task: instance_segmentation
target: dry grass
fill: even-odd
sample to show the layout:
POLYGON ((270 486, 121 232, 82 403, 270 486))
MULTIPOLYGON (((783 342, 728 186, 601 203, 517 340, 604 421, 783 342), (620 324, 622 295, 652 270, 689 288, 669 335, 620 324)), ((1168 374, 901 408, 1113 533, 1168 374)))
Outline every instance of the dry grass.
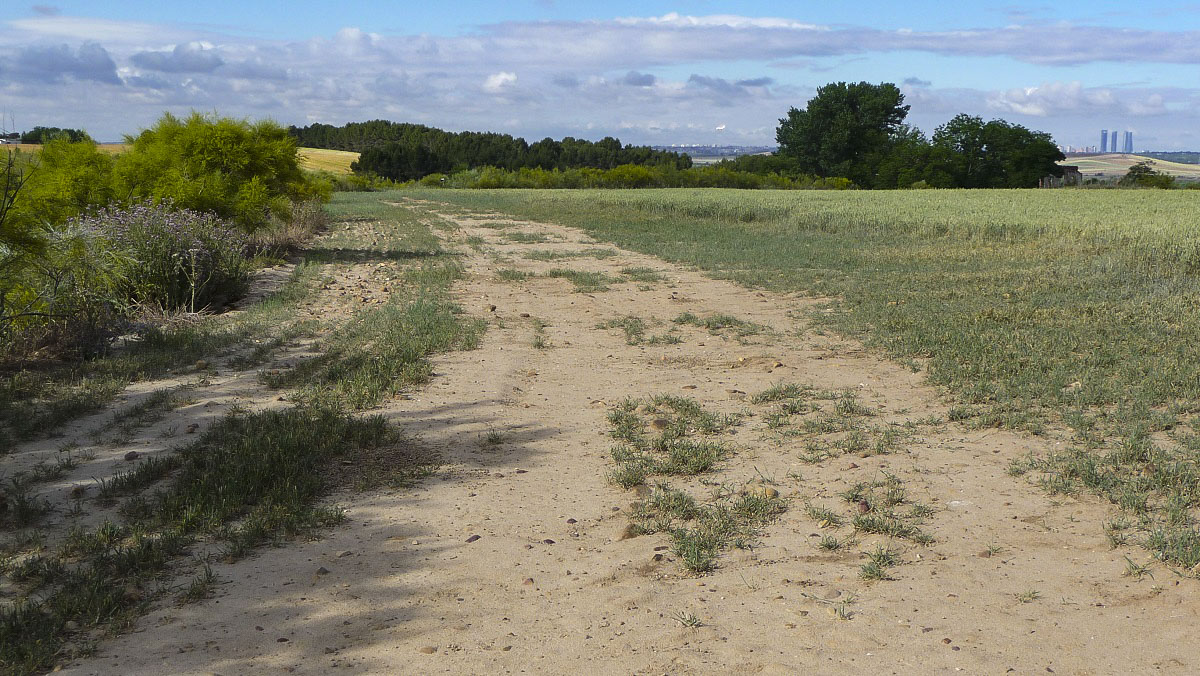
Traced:
POLYGON ((307 148, 298 148, 298 155, 301 167, 306 169, 327 171, 338 174, 351 174, 350 165, 359 158, 359 153, 355 152, 325 149, 307 148))

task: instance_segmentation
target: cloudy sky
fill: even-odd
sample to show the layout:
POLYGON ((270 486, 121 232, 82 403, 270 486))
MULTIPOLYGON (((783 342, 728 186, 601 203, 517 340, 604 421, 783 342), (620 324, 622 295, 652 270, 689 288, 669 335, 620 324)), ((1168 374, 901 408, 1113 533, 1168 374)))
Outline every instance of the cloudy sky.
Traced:
POLYGON ((212 111, 236 117, 271 117, 284 124, 341 123, 379 118, 422 123, 450 130, 504 131, 530 138, 619 136, 624 142, 772 144, 777 123, 790 106, 802 107, 820 85, 836 81, 895 82, 912 107, 908 120, 928 132, 959 112, 1004 119, 1051 133, 1060 144, 1095 145, 1101 128, 1134 130, 1137 150, 1200 149, 1200 2, 997 3, 857 0, 853 2, 548 0, 409 2, 241 1, 82 0, 26 5, 7 2, 0 16, 0 109, 7 127, 22 130, 36 125, 84 128, 99 140, 114 140, 152 124, 164 112, 212 111))

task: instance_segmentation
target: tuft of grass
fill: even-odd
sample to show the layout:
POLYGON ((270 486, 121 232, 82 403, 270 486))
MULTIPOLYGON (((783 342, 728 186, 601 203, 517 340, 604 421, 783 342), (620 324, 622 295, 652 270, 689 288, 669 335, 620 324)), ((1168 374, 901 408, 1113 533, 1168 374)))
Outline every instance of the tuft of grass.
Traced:
POLYGON ((522 256, 528 260, 543 261, 550 261, 568 259, 589 258, 604 259, 616 256, 618 251, 608 248, 593 248, 584 250, 568 251, 536 250, 525 252, 522 256))
POLYGON ((218 579, 210 564, 205 562, 202 567, 200 574, 195 577, 178 597, 179 603, 184 604, 195 603, 210 598, 218 579))
POLYGON ((1021 603, 1031 603, 1041 598, 1040 592, 1031 588, 1030 590, 1018 593, 1014 595, 1017 601, 1021 603))
POLYGON ((818 547, 823 550, 832 552, 842 550, 849 542, 845 539, 839 539, 832 535, 824 535, 818 543, 818 547))
POLYGON ((810 503, 806 503, 805 508, 807 515, 823 527, 840 527, 844 522, 841 516, 832 510, 828 508, 810 503))
POLYGON ((546 233, 505 232, 501 235, 505 240, 516 243, 527 244, 545 243, 551 241, 550 236, 546 233))
POLYGON ((505 268, 497 270, 497 276, 500 280, 507 281, 515 281, 517 282, 524 281, 530 277, 530 273, 513 268, 505 268))
POLYGON ((697 628, 704 625, 703 624, 702 620, 696 615, 690 612, 680 611, 671 617, 685 627, 692 628, 697 628))
POLYGON ((661 273, 651 268, 645 267, 625 267, 620 270, 620 274, 626 277, 631 281, 646 283, 655 283, 665 281, 666 277, 661 273))
POLYGON ((740 319, 731 315, 723 314, 714 314, 703 318, 689 312, 684 312, 671 321, 677 324, 685 324, 702 328, 715 335, 727 329, 737 337, 742 338, 766 332, 768 327, 740 319))
POLYGON ((895 552, 879 544, 872 552, 866 553, 869 561, 860 568, 860 578, 869 581, 893 580, 888 570, 900 562, 899 557, 895 552))
POLYGON ((623 330, 628 345, 637 345, 642 343, 645 339, 645 333, 646 325, 643 320, 633 315, 627 315, 623 317, 611 319, 598 324, 596 328, 607 329, 619 328, 623 330))
POLYGON ((591 293, 607 291, 610 283, 617 281, 613 278, 602 273, 567 269, 563 268, 554 268, 547 273, 547 277, 568 279, 574 286, 574 291, 578 293, 591 293))

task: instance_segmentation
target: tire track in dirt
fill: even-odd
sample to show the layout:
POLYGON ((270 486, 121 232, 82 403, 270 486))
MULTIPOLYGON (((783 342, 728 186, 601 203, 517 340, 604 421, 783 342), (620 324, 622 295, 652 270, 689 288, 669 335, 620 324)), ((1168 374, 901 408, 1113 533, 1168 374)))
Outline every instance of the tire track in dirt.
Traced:
POLYGON ((854 392, 881 425, 945 416, 948 404, 915 373, 871 355, 851 341, 816 334, 803 318, 816 299, 755 292, 646 256, 621 250, 614 256, 529 260, 530 252, 582 253, 616 249, 565 227, 447 214, 460 228, 447 236, 463 251, 467 275, 454 291, 467 312, 490 320, 481 349, 437 356, 432 384, 379 410, 445 461, 433 477, 410 489, 336 496, 349 512, 350 522, 317 541, 290 545, 216 570, 224 583, 217 598, 197 606, 161 608, 142 620, 136 632, 102 645, 98 656, 71 669, 79 673, 256 673, 266 669, 302 673, 507 673, 524 672, 659 673, 905 673, 961 670, 972 673, 1107 673, 1156 669, 1184 674, 1198 667, 1189 639, 1197 615, 1196 583, 1156 566, 1154 580, 1122 577, 1126 557, 1145 558, 1138 548, 1109 549, 1099 526, 1110 512, 1096 500, 1048 496, 1005 471, 1009 461, 1058 442, 996 430, 966 431, 954 425, 923 425, 894 453, 803 462, 800 444, 773 435, 748 396, 785 381, 854 392), (789 500, 789 508, 750 549, 724 553, 714 574, 687 576, 671 554, 654 561, 669 538, 661 534, 621 540, 634 494, 611 485, 607 411, 621 399, 659 393, 690 396, 716 412, 753 413, 736 432, 737 453, 710 480, 735 486, 767 476, 789 500), (860 580, 861 553, 886 539, 863 535, 849 551, 822 552, 820 535, 850 536, 850 530, 822 528, 803 508, 807 500, 851 514, 838 492, 889 474, 900 479, 911 497, 935 508, 922 527, 935 538, 927 548, 895 541, 903 560, 889 582, 860 580), (680 344, 628 346, 620 330, 596 328, 607 320, 635 314, 660 333, 682 312, 731 315, 772 329, 740 340, 679 324, 680 344), (620 276, 628 266, 652 268, 666 277, 659 283, 619 282, 597 293, 573 293, 570 281, 543 276, 556 267, 620 276), (523 281, 499 281, 500 268, 532 273, 523 281), (672 617, 693 613, 703 624, 690 629, 672 617), (549 348, 533 347, 539 328, 549 348))

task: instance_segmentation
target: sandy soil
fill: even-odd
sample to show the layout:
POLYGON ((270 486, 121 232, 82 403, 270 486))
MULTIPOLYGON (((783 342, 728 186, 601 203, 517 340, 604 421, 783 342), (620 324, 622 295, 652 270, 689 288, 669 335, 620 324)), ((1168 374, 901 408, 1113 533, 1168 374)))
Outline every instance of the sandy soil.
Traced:
MULTIPOLYGON (((1194 641, 1199 583, 1153 565, 1154 579, 1125 577, 1126 556, 1143 563, 1146 553, 1134 547, 1110 549, 1100 526, 1112 513, 1094 499, 1053 498, 1004 470, 1013 458, 1060 442, 999 431, 966 431, 953 425, 925 426, 895 454, 801 462, 796 445, 773 438, 747 397, 782 381, 851 389, 887 423, 945 415, 948 403, 917 374, 872 355, 848 340, 818 334, 803 319, 816 300, 755 292, 638 254, 539 262, 521 257, 527 252, 611 249, 565 227, 450 216, 461 225, 450 243, 464 252, 468 275, 455 289, 464 308, 491 324, 480 349, 439 356, 432 384, 380 409, 444 462, 433 476, 412 488, 336 495, 351 519, 336 531, 214 569, 222 582, 214 599, 186 606, 165 605, 142 619, 134 632, 102 643, 97 656, 66 668, 78 674, 445 673, 1056 673, 1197 672, 1200 660, 1194 641), (766 476, 789 499, 789 509, 762 534, 755 548, 723 553, 717 571, 701 577, 686 575, 662 534, 621 539, 635 495, 605 481, 612 464, 606 414, 617 401, 659 393, 687 395, 718 411, 752 413, 736 431, 737 453, 710 480, 735 485, 766 476), (889 582, 860 580, 861 554, 884 540, 864 535, 847 551, 827 553, 815 546, 821 534, 851 535, 850 528, 823 528, 805 513, 805 500, 850 513, 837 492, 888 473, 902 480, 910 496, 936 508, 923 527, 936 538, 929 547, 893 542, 903 560, 889 582), (619 330, 596 328, 601 321, 628 315, 659 321, 649 332, 664 333, 684 310, 702 316, 724 312, 772 329, 741 341, 689 326, 678 327, 681 344, 630 347, 619 330), (616 283, 606 292, 576 293, 566 279, 498 280, 500 267, 542 273, 556 266, 613 274, 628 265, 660 270, 667 281, 616 283), (503 237, 509 232, 545 233, 551 242, 519 245, 503 237), (550 347, 532 346, 539 319, 550 347), (702 626, 689 628, 675 618, 695 614, 702 626), (467 237, 483 237, 483 247, 467 247, 467 237)), ((210 401, 268 405, 278 397, 247 378, 217 376, 200 386, 192 414, 210 401)))

